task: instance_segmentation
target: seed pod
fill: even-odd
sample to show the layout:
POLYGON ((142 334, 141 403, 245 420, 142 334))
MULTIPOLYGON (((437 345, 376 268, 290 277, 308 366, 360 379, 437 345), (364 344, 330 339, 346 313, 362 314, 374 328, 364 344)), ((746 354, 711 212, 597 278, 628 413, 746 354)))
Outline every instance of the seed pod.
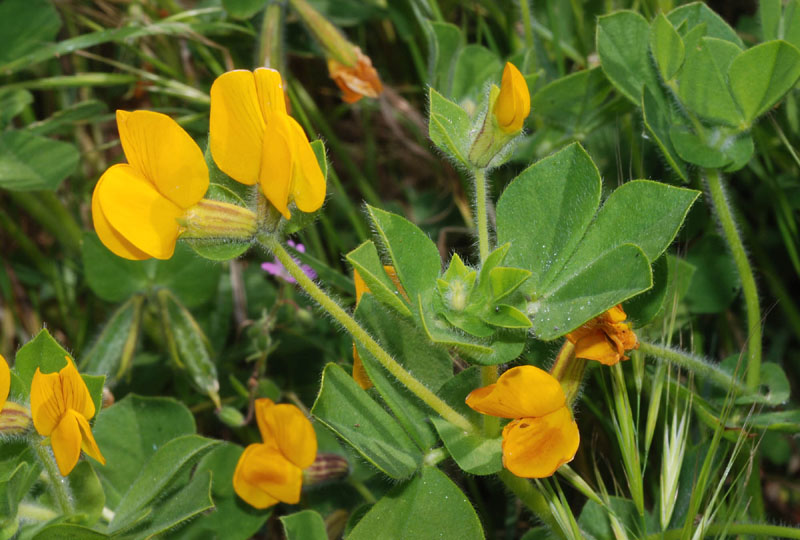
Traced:
POLYGON ((333 481, 346 477, 349 473, 349 463, 345 458, 337 454, 329 453, 318 453, 315 460, 312 465, 303 471, 303 486, 309 486, 316 485, 333 481))
POLYGON ((101 374, 106 375, 106 385, 112 387, 129 371, 135 350, 139 332, 144 297, 140 295, 134 295, 114 312, 90 349, 83 357, 80 367, 83 372, 91 374, 101 374))

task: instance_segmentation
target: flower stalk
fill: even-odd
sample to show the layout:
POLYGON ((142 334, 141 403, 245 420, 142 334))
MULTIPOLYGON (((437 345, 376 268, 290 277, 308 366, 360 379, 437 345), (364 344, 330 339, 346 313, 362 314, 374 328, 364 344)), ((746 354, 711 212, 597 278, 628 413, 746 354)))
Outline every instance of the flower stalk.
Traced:
POLYGON ((49 484, 55 500, 62 514, 68 516, 74 514, 74 508, 71 495, 66 478, 61 475, 53 455, 41 440, 38 440, 32 445, 50 480, 49 484))

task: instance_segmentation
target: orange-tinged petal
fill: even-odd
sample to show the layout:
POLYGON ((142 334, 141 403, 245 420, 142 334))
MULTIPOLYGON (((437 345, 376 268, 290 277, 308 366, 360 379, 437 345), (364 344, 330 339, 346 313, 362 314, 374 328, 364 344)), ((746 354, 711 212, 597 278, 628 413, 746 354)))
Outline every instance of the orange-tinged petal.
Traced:
POLYGON ((140 250, 121 235, 112 227, 103 213, 99 200, 98 192, 103 176, 95 187, 92 198, 92 217, 94 228, 101 242, 112 252, 118 256, 131 260, 142 260, 149 259, 150 255, 140 250))
POLYGON ((211 98, 209 143, 213 159, 222 171, 241 183, 252 185, 258 183, 262 164, 263 139, 266 125, 259 99, 254 73, 244 70, 235 70, 224 74, 217 78, 212 85, 210 94, 211 98))
POLYGON ((10 369, 4 357, 0 353, 0 409, 1 411, 8 397, 10 389, 10 369))
POLYGON ((80 455, 82 437, 78 418, 80 414, 70 408, 64 415, 61 420, 51 434, 50 439, 57 465, 62 476, 67 476, 72 470, 77 463, 80 455))
POLYGON ((278 501, 293 504, 299 502, 302 483, 302 470, 288 460, 276 449, 263 444, 254 444, 248 446, 240 458, 234 473, 234 488, 238 495, 250 504, 258 508, 263 508, 269 505, 272 498, 278 501))
POLYGON ((539 417, 550 413, 565 405, 566 400, 564 392, 559 382, 551 375, 545 371, 534 366, 526 365, 512 368, 501 375, 496 383, 475 390, 466 397, 466 404, 480 413, 506 418, 539 417))
POLYGON ((202 152, 193 139, 171 118, 163 114, 150 111, 137 111, 133 112, 117 111, 117 122, 122 146, 129 164, 151 183, 163 196, 182 209, 186 209, 194 205, 202 199, 208 189, 209 183, 209 174, 202 152))
POLYGON ((365 292, 371 292, 357 270, 354 267, 353 271, 353 275, 355 288, 356 302, 356 306, 357 306, 365 292))
POLYGON ((618 304, 608 310, 601 316, 608 320, 608 322, 613 323, 620 323, 626 320, 627 316, 622 307, 618 304))
POLYGON ((315 461, 317 450, 317 440, 312 424, 299 408, 290 404, 275 404, 269 400, 257 400, 255 410, 258 424, 265 444, 271 446, 269 441, 272 440, 283 456, 293 464, 301 469, 308 467, 315 461))
POLYGON ((86 419, 91 419, 95 413, 95 407, 93 401, 86 385, 80 374, 72 361, 69 357, 65 357, 67 361, 67 365, 58 372, 61 379, 61 386, 64 399, 65 407, 75 411, 86 419))
POLYGON ((104 465, 106 463, 105 459, 102 455, 93 436, 90 425, 85 417, 81 415, 77 415, 78 424, 81 431, 82 442, 81 443, 81 449, 88 455, 104 465))
POLYGON ((575 354, 576 358, 584 358, 601 362, 606 365, 612 365, 619 362, 621 355, 616 345, 607 336, 602 330, 598 328, 586 334, 575 342, 575 354))
POLYGON ((182 215, 182 210, 163 195, 131 166, 126 164, 118 164, 108 169, 101 178, 98 190, 99 203, 103 213, 112 227, 138 249, 158 259, 167 259, 172 256, 179 232, 178 218, 182 215))
POLYGON ((258 68, 253 72, 259 104, 264 119, 269 119, 273 113, 287 114, 284 94, 280 72, 270 68, 258 68))
POLYGON ((368 375, 355 345, 353 343, 353 361, 352 376, 355 381, 362 389, 367 390, 374 385, 368 375))
POLYGON ((301 126, 291 117, 284 116, 288 121, 289 128, 293 142, 293 156, 294 164, 291 188, 291 196, 298 209, 304 212, 309 213, 316 211, 323 205, 326 194, 326 183, 315 154, 301 126))
POLYGON ((30 396, 32 419, 37 432, 43 436, 49 436, 58 425, 66 411, 61 385, 61 378, 59 373, 44 374, 38 367, 31 382, 31 392, 30 396))
POLYGON ((270 202, 286 219, 290 219, 290 212, 288 208, 294 167, 293 142, 289 125, 290 116, 276 114, 272 117, 269 127, 263 137, 262 166, 259 179, 262 192, 270 202))
POLYGON ((579 446, 579 430, 567 407, 564 406, 549 414, 538 418, 521 418, 510 423, 503 429, 503 464, 509 471, 517 476, 528 478, 541 478, 551 476, 562 465, 572 460, 579 446))

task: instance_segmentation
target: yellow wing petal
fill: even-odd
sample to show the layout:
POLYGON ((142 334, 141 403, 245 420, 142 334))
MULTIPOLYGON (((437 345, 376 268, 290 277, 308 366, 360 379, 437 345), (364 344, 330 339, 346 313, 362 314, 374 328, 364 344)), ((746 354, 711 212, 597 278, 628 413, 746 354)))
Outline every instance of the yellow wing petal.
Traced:
POLYGON ((43 436, 49 436, 58 425, 66 411, 61 385, 61 376, 57 373, 44 374, 38 367, 32 380, 30 398, 32 419, 37 432, 43 436))
POLYGON ((0 353, 0 409, 1 411, 8 397, 10 389, 10 369, 4 357, 0 353))
POLYGON ((288 207, 294 165, 293 146, 289 124, 290 117, 286 115, 275 114, 272 117, 268 128, 264 134, 261 161, 262 165, 259 178, 262 191, 265 196, 272 204, 287 220, 291 217, 288 207))
POLYGON ((238 495, 250 504, 258 508, 263 508, 269 505, 271 499, 292 504, 299 502, 302 483, 302 471, 285 458, 278 450, 263 444, 254 444, 247 447, 240 458, 234 473, 234 488, 238 495))
POLYGON ((124 258, 131 260, 142 260, 149 259, 150 255, 138 249, 121 235, 113 229, 102 211, 98 195, 98 190, 103 178, 102 176, 95 186, 92 198, 92 219, 95 230, 102 243, 112 252, 118 256, 124 258))
POLYGON ((112 227, 138 249, 158 259, 167 259, 172 256, 179 231, 179 225, 176 220, 182 213, 181 209, 165 197, 130 165, 118 164, 105 171, 98 189, 99 203, 103 213, 112 227))
POLYGON ((211 152, 214 160, 221 170, 239 182, 252 186, 259 180, 265 124, 253 73, 245 70, 236 70, 224 74, 216 79, 211 88, 210 128, 209 141, 211 152))
POLYGON ((317 450, 317 442, 316 435, 310 421, 296 406, 290 404, 258 403, 263 400, 256 400, 256 416, 265 444, 278 449, 285 458, 301 469, 308 467, 315 461, 317 450))
POLYGON ((316 211, 323 205, 326 194, 326 181, 320 168, 319 163, 301 126, 292 118, 287 116, 289 126, 293 140, 294 165, 291 187, 291 196, 298 209, 307 213, 316 211))
POLYGON ((258 484, 252 481, 254 475, 254 471, 260 464, 260 457, 262 453, 258 450, 265 445, 257 444, 251 444, 244 451, 240 457, 233 475, 233 484, 234 490, 240 498, 252 506, 258 509, 264 509, 280 502, 279 500, 261 489, 258 484))
POLYGON ((466 398, 467 405, 481 413, 506 418, 540 417, 550 413, 563 406, 566 401, 565 394, 558 380, 545 371, 531 365, 525 365, 510 369, 501 375, 496 383, 473 391, 466 398))
POLYGON ((91 419, 95 413, 95 407, 93 401, 86 385, 80 374, 72 361, 69 357, 65 357, 68 364, 59 371, 61 379, 62 392, 66 408, 71 409, 75 411, 86 419, 91 419))
POLYGON ((50 436, 54 455, 60 472, 63 476, 67 476, 76 465, 80 455, 82 437, 78 421, 78 413, 70 409, 66 413, 50 436))
POLYGON ((276 70, 269 68, 257 68, 254 72, 254 76, 257 94, 263 117, 268 120, 272 113, 287 114, 286 106, 281 77, 280 73, 276 70))
POLYGON ((81 433, 82 440, 81 445, 81 449, 88 455, 102 464, 105 465, 106 461, 101 453, 93 436, 90 425, 85 417, 81 415, 76 416, 81 433))
POLYGON ((566 405, 549 414, 539 418, 522 418, 509 423, 503 431, 503 464, 511 472, 517 476, 528 478, 541 478, 551 476, 562 465, 572 460, 579 446, 579 431, 566 405))
POLYGON ((122 146, 129 164, 151 182, 162 195, 181 208, 186 209, 194 205, 202 199, 208 189, 209 183, 208 170, 202 152, 193 139, 171 118, 163 114, 150 111, 136 111, 131 113, 124 111, 117 111, 117 121, 122 146))

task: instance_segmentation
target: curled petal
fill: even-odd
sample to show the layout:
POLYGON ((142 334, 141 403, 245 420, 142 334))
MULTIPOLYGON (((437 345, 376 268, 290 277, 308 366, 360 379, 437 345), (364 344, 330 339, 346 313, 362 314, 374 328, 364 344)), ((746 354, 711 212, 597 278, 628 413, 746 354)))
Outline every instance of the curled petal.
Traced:
POLYGON ((616 344, 600 329, 597 328, 585 333, 575 342, 575 354, 576 358, 585 358, 590 360, 594 360, 606 365, 612 365, 618 363, 623 356, 616 344))
POLYGON ((208 189, 209 183, 208 170, 202 152, 193 139, 171 118, 163 114, 150 111, 128 112, 117 110, 117 122, 122 146, 129 164, 145 178, 165 197, 179 208, 186 209, 194 205, 202 199, 208 189))
POLYGON ((355 50, 357 59, 356 65, 349 67, 332 58, 327 61, 330 75, 342 92, 342 99, 348 103, 355 103, 363 97, 376 98, 382 91, 383 87, 377 72, 372 65, 371 59, 363 53, 356 46, 355 50))
POLYGON ((103 176, 95 187, 92 198, 92 217, 94 228, 101 242, 112 252, 118 256, 131 260, 145 260, 150 258, 150 255, 138 249, 123 236, 114 230, 103 213, 100 205, 98 192, 103 176))
POLYGON ((233 486, 237 494, 250 505, 260 509, 266 508, 279 502, 284 502, 292 504, 299 502, 302 483, 302 470, 289 461, 275 448, 262 444, 250 444, 239 458, 233 477, 233 486))
POLYGON ((263 139, 266 125, 253 72, 242 70, 235 70, 222 75, 215 80, 211 89, 210 127, 209 144, 214 161, 221 170, 239 182, 249 185, 257 184, 262 166, 262 155, 263 139))
POLYGON ((624 353, 628 350, 638 348, 638 339, 628 324, 623 322, 627 317, 621 306, 617 305, 566 335, 567 339, 575 345, 575 357, 598 361, 606 365, 612 365, 628 358, 624 353))
POLYGON ((1 411, 8 397, 10 389, 10 369, 4 357, 0 353, 0 409, 1 411))
POLYGON ((58 424, 51 434, 51 443, 58 467, 62 476, 67 476, 72 470, 77 463, 80 454, 82 439, 81 431, 78 418, 80 416, 76 411, 69 409, 63 416, 58 424))
POLYGON ((510 423, 503 429, 503 465, 512 473, 519 477, 532 478, 541 478, 551 476, 562 465, 572 460, 579 446, 579 430, 567 407, 564 406, 549 414, 538 418, 521 418, 510 423))
POLYGON ((283 456, 293 464, 301 469, 308 467, 313 463, 317 452, 317 442, 316 435, 310 421, 296 406, 289 404, 275 404, 269 399, 258 399, 255 404, 255 409, 257 421, 265 445, 277 448, 283 456))
POLYGON ((566 402, 565 394, 559 382, 549 373, 534 366, 526 365, 510 369, 501 375, 496 383, 475 390, 466 397, 466 404, 480 413, 506 418, 538 417, 546 415, 564 406, 566 402))
POLYGON ((178 218, 183 214, 182 209, 165 197, 130 165, 120 164, 111 167, 102 176, 96 189, 101 210, 113 229, 137 248, 151 256, 160 259, 167 259, 172 256, 179 232, 178 218))
POLYGON ((105 465, 106 462, 97 445, 92 433, 91 428, 86 418, 82 415, 78 415, 76 416, 81 433, 81 449, 88 455, 102 464, 105 465))

